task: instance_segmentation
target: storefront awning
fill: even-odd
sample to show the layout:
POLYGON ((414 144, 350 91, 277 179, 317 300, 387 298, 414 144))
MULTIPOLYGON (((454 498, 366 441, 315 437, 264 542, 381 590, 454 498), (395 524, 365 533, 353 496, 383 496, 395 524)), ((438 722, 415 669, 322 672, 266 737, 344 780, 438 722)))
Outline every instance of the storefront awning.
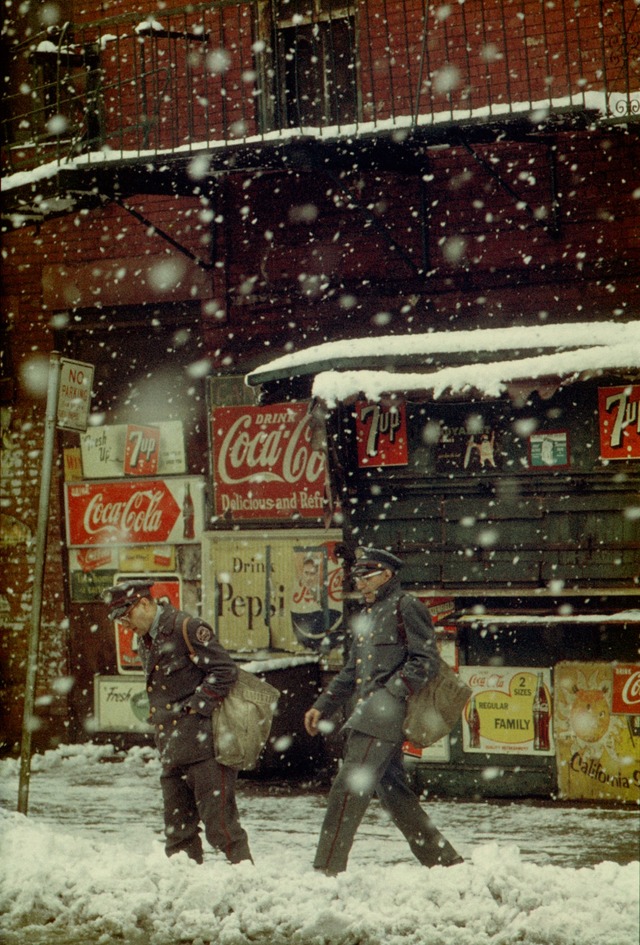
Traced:
POLYGON ((594 322, 396 335, 330 342, 284 356, 252 371, 245 380, 251 386, 315 374, 311 395, 326 402, 329 406, 361 396, 373 401, 392 393, 429 394, 435 398, 450 394, 476 393, 495 398, 506 392, 515 397, 525 396, 536 388, 543 397, 549 397, 559 385, 604 372, 634 371, 640 367, 640 320, 628 322, 594 322))
POLYGON ((640 625, 640 610, 632 609, 608 615, 604 614, 586 614, 564 615, 534 614, 526 612, 519 614, 497 614, 493 613, 469 614, 453 618, 456 624, 463 624, 475 626, 546 626, 607 625, 640 625))

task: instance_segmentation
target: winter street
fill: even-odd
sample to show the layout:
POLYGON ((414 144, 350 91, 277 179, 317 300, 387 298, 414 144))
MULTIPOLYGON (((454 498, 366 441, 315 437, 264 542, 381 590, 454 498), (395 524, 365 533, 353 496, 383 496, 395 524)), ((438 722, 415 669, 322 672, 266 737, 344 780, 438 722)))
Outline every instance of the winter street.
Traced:
POLYGON ((0 762, 1 840, 0 927, 6 945, 177 945, 182 942, 218 945, 460 945, 636 945, 638 938, 638 811, 520 802, 426 802, 434 822, 465 856, 465 864, 449 869, 422 869, 377 804, 372 805, 357 838, 347 872, 334 879, 317 875, 310 866, 324 807, 324 794, 317 790, 241 780, 238 794, 242 820, 250 835, 255 864, 232 867, 211 851, 200 868, 181 856, 168 861, 163 852, 158 764, 152 751, 137 748, 115 761, 109 747, 71 746, 34 758, 28 818, 16 813, 19 763, 11 759, 0 762))

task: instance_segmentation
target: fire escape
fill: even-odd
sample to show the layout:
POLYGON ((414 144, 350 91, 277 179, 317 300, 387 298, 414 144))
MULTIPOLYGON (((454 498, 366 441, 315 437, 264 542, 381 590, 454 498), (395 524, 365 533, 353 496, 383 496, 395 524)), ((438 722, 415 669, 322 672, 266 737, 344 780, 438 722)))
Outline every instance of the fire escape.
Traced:
MULTIPOLYGON (((213 194, 228 175, 274 169, 300 169, 326 174, 364 224, 376 227, 418 276, 421 267, 344 181, 344 171, 370 168, 421 176, 428 173, 429 148, 461 145, 513 200, 526 205, 526 198, 485 159, 477 145, 496 140, 535 141, 544 149, 550 128, 586 128, 596 122, 636 126, 640 115, 640 11, 634 0, 605 0, 577 7, 566 0, 549 6, 536 0, 486 0, 456 5, 415 5, 388 0, 377 3, 348 0, 217 0, 164 11, 143 20, 134 15, 68 23, 15 43, 7 51, 9 87, 2 123, 3 223, 5 230, 114 200, 125 206, 133 194, 194 195, 204 180, 213 194)), ((552 155, 548 155, 549 188, 554 189, 552 155)), ((553 232, 554 218, 540 223, 553 232)), ((197 259, 205 269, 213 263, 197 259)))

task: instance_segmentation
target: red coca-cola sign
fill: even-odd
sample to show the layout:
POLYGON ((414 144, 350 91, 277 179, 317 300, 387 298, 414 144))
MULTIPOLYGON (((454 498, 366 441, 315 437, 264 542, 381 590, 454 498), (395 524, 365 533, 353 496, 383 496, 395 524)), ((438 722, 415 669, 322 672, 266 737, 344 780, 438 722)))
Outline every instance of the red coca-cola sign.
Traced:
POLYGON ((71 483, 66 485, 65 494, 68 544, 72 547, 175 543, 189 542, 199 538, 202 518, 198 502, 197 527, 185 535, 182 506, 184 492, 189 484, 193 493, 196 480, 153 480, 71 483))
POLYGON ((619 664, 613 667, 613 675, 612 712, 618 714, 640 715, 640 664, 619 664))
POLYGON ((325 497, 326 467, 324 453, 312 447, 307 404, 293 403, 265 407, 243 406, 215 408, 212 412, 212 434, 216 514, 233 519, 263 519, 322 518, 325 497))

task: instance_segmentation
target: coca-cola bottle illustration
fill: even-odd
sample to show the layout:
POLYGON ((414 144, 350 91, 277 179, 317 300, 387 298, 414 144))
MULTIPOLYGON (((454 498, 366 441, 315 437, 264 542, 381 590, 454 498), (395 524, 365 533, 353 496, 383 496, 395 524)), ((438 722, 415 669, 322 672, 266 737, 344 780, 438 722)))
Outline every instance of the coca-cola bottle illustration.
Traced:
POLYGON ((475 696, 472 696, 471 702, 467 718, 469 737, 469 747, 474 748, 480 747, 480 719, 478 710, 476 706, 476 701, 475 696))
POLYGON ((536 686, 533 703, 533 728, 534 734, 533 738, 534 742, 533 746, 535 751, 544 751, 549 750, 550 744, 550 706, 545 685, 543 681, 543 672, 538 672, 537 677, 536 686))
POLYGON ((190 492, 190 487, 187 483, 185 490, 183 504, 183 535, 184 539, 193 539, 195 536, 195 513, 193 501, 190 492))

